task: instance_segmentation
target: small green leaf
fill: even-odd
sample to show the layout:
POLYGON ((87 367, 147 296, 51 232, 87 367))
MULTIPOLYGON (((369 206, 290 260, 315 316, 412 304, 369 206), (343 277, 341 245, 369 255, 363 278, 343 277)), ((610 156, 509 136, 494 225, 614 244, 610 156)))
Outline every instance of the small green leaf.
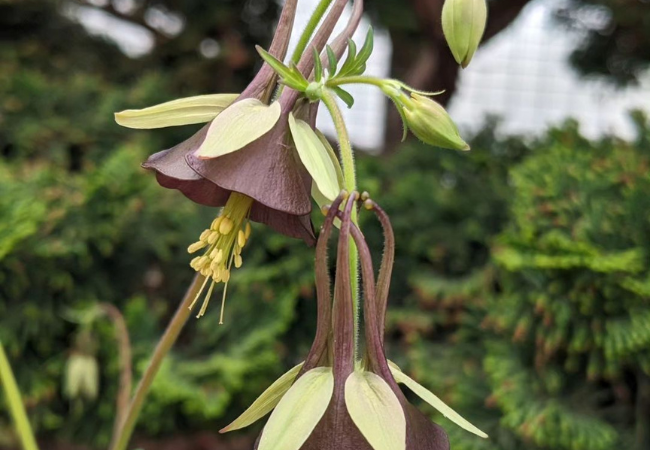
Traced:
POLYGON ((334 387, 334 380, 332 369, 327 366, 310 370, 299 378, 281 400, 273 412, 262 434, 259 445, 258 450, 298 450, 308 438, 325 413, 331 400, 334 387))
POLYGON ((265 50, 259 46, 255 46, 258 52, 264 61, 270 65, 277 74, 281 77, 282 83, 293 89, 300 91, 304 91, 309 83, 302 74, 301 72, 294 67, 289 68, 283 63, 265 50))
POLYGON ((314 64, 314 70, 315 82, 320 83, 323 77, 323 68, 320 56, 318 52, 315 48, 312 48, 313 52, 314 64))
POLYGON ((356 57, 356 45, 352 39, 348 39, 348 50, 347 57, 345 61, 338 74, 339 77, 343 77, 350 73, 350 71, 354 66, 355 61, 356 57))
POLYGON ((214 120, 210 126, 205 139, 201 146, 196 152, 196 156, 201 159, 209 159, 214 158, 237 151, 258 139, 271 130, 278 120, 281 114, 281 105, 277 102, 267 105, 256 99, 250 98, 239 101, 225 110, 214 120))
POLYGON ((334 200, 341 191, 341 187, 338 182, 336 169, 327 150, 310 125, 301 120, 296 120, 291 112, 289 118, 289 123, 296 149, 302 162, 323 195, 330 200, 334 200))
POLYGON ((366 38, 363 46, 359 52, 355 61, 354 71, 353 75, 360 75, 364 73, 366 68, 366 64, 373 51, 374 47, 374 32, 372 27, 370 27, 366 36, 366 38))
POLYGON ((464 418, 431 392, 399 370, 394 364, 390 364, 391 372, 396 382, 406 385, 410 389, 423 400, 443 414, 447 418, 462 428, 482 438, 488 438, 487 434, 483 432, 464 418))
POLYGON ((354 104, 354 98, 351 94, 340 87, 338 86, 331 86, 330 89, 334 91, 337 95, 340 99, 341 98, 348 108, 351 108, 354 104))
POLYGON ((224 433, 244 428, 250 425, 263 417, 274 409, 285 394, 290 388, 305 363, 301 363, 287 372, 279 378, 256 399, 250 407, 229 425, 221 430, 220 433, 224 433))
POLYGON ((395 394, 387 383, 379 376, 371 372, 357 370, 348 377, 345 386, 345 403, 352 420, 374 450, 406 450, 406 421, 402 407, 395 394))
POLYGON ((335 54, 331 47, 327 44, 327 51, 329 66, 329 73, 332 78, 336 73, 337 71, 337 66, 338 62, 335 54))
POLYGON ((125 110, 115 114, 115 119, 118 124, 125 127, 136 129, 152 129, 209 122, 235 101, 239 94, 216 94, 212 95, 205 95, 183 98, 138 110, 125 110))

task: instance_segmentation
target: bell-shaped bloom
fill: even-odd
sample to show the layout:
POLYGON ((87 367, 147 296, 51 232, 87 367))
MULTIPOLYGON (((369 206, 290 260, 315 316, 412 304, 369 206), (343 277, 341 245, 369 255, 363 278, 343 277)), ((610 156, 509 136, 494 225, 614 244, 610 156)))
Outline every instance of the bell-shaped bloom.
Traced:
POLYGON ((384 228, 386 246, 376 285, 369 249, 360 230, 351 221, 352 210, 359 200, 358 193, 338 197, 330 207, 317 245, 316 270, 316 284, 318 300, 318 324, 314 343, 304 363, 293 368, 279 379, 241 416, 221 432, 232 431, 249 425, 272 411, 271 415, 256 445, 257 450, 281 449, 286 450, 449 450, 448 437, 441 427, 433 423, 408 402, 397 383, 403 383, 457 424, 482 437, 487 436, 386 360, 383 349, 383 334, 385 311, 394 256, 394 239, 387 215, 371 200, 365 199, 366 207, 376 212, 384 228), (366 354, 362 361, 354 360, 354 332, 349 258, 350 238, 354 239, 360 255, 363 282, 366 354), (337 257, 337 266, 333 299, 331 295, 327 262, 327 243, 337 216, 341 221, 337 257), (344 211, 339 210, 342 201, 346 201, 344 211))
MULTIPOLYGON (((209 289, 198 316, 203 315, 216 283, 228 283, 232 267, 238 268, 243 264, 242 251, 251 234, 250 221, 262 223, 287 236, 302 239, 310 245, 316 242, 310 218, 312 191, 329 201, 333 200, 341 189, 338 159, 310 125, 301 119, 309 112, 298 104, 299 97, 295 91, 285 90, 278 100, 267 104, 277 85, 277 75, 266 63, 242 94, 207 95, 176 100, 141 110, 130 110, 115 114, 117 122, 131 128, 151 128, 208 122, 202 129, 182 143, 153 155, 143 164, 144 168, 155 171, 157 180, 163 187, 179 190, 186 196, 199 204, 223 208, 220 214, 187 251, 203 253, 192 260, 191 266, 206 277, 203 290, 209 289)), ((288 0, 285 4, 269 54, 281 59, 285 56, 296 9, 297 0, 288 0)), ((319 32, 317 46, 327 40, 329 33, 319 32)), ((312 69, 306 64, 301 70, 308 72, 312 69)))
POLYGON ((443 6, 442 13, 442 25, 444 34, 448 44, 456 61, 464 68, 468 66, 474 54, 478 48, 485 30, 487 18, 487 5, 486 0, 446 0, 443 6))

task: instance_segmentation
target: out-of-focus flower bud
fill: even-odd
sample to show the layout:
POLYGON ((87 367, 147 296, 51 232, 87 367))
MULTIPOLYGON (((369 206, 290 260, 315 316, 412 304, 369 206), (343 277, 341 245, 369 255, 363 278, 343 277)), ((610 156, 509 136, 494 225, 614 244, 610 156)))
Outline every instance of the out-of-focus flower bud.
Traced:
POLYGON ((406 124, 411 131, 420 139, 424 142, 431 145, 446 148, 460 150, 469 150, 470 146, 461 138, 457 127, 443 107, 438 103, 425 96, 414 93, 412 92, 410 102, 404 102, 403 114, 406 124))
POLYGON ((485 30, 487 18, 487 7, 486 0, 446 0, 443 7, 442 14, 442 26, 448 44, 456 61, 464 68, 468 66, 480 43, 482 37, 485 30))
POLYGON ((97 398, 99 386, 99 373, 97 361, 94 357, 78 353, 73 353, 68 359, 65 370, 64 379, 64 394, 71 400, 79 399, 94 400, 97 398))

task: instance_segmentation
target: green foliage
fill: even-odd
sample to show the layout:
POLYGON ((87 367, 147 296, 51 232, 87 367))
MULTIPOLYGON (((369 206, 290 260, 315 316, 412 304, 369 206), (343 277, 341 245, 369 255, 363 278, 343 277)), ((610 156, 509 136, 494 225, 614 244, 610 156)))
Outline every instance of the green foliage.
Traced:
MULTIPOLYGON (((632 144, 616 141, 588 142, 572 127, 556 130, 538 142, 499 137, 492 122, 472 141, 472 152, 461 154, 410 143, 388 157, 358 157, 361 188, 369 191, 391 216, 397 236, 396 268, 391 290, 387 353, 410 374, 492 437, 481 441, 435 416, 448 429, 456 450, 610 450, 619 446, 647 448, 634 431, 650 427, 642 409, 641 387, 649 370, 649 227, 648 130, 639 116, 640 139, 632 144)), ((12 361, 33 425, 41 438, 106 447, 114 418, 118 373, 117 347, 110 322, 99 320, 85 326, 69 319, 102 301, 116 305, 124 315, 131 335, 136 379, 192 276, 186 248, 214 217, 216 210, 197 207, 177 193, 162 189, 138 167, 144 157, 191 134, 191 127, 153 133, 122 131, 112 120, 113 111, 144 106, 187 95, 240 90, 257 62, 252 44, 266 44, 275 7, 274 1, 156 2, 182 14, 193 24, 174 39, 153 29, 156 45, 151 54, 137 60, 127 58, 108 42, 89 36, 81 27, 57 12, 58 2, 10 0, 0 4, 0 282, 0 336, 12 361), (91 355, 99 364, 99 398, 73 402, 64 396, 64 375, 70 355, 91 355), (224 44, 217 58, 203 58, 197 50, 206 37, 224 44)), ((226 325, 218 326, 218 301, 214 301, 203 319, 190 322, 156 380, 137 429, 150 437, 221 428, 242 412, 274 379, 305 356, 314 333, 313 253, 302 244, 255 226, 244 266, 233 275, 226 306, 226 325)), ((376 2, 405 28, 415 28, 416 18, 398 2, 376 2)), ((360 218, 372 248, 381 248, 381 230, 375 219, 365 212, 360 218)), ((0 447, 13 445, 7 416, 0 404, 0 447)), ((123 19, 147 28, 139 8, 123 19)))

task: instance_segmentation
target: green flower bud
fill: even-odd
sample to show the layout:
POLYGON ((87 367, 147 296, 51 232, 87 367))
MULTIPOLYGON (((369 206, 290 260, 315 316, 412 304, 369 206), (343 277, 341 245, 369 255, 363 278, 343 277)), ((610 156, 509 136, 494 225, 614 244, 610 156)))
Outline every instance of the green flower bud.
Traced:
POLYGON ((456 61, 464 68, 468 66, 480 43, 482 37, 485 30, 487 18, 487 7, 486 0, 446 0, 443 7, 442 14, 442 26, 448 44, 456 61))
POLYGON ((470 150, 469 146, 461 137, 457 127, 443 107, 438 103, 425 96, 413 93, 409 102, 404 102, 403 115, 407 125, 416 136, 424 142, 428 144, 440 147, 458 150, 470 150))

